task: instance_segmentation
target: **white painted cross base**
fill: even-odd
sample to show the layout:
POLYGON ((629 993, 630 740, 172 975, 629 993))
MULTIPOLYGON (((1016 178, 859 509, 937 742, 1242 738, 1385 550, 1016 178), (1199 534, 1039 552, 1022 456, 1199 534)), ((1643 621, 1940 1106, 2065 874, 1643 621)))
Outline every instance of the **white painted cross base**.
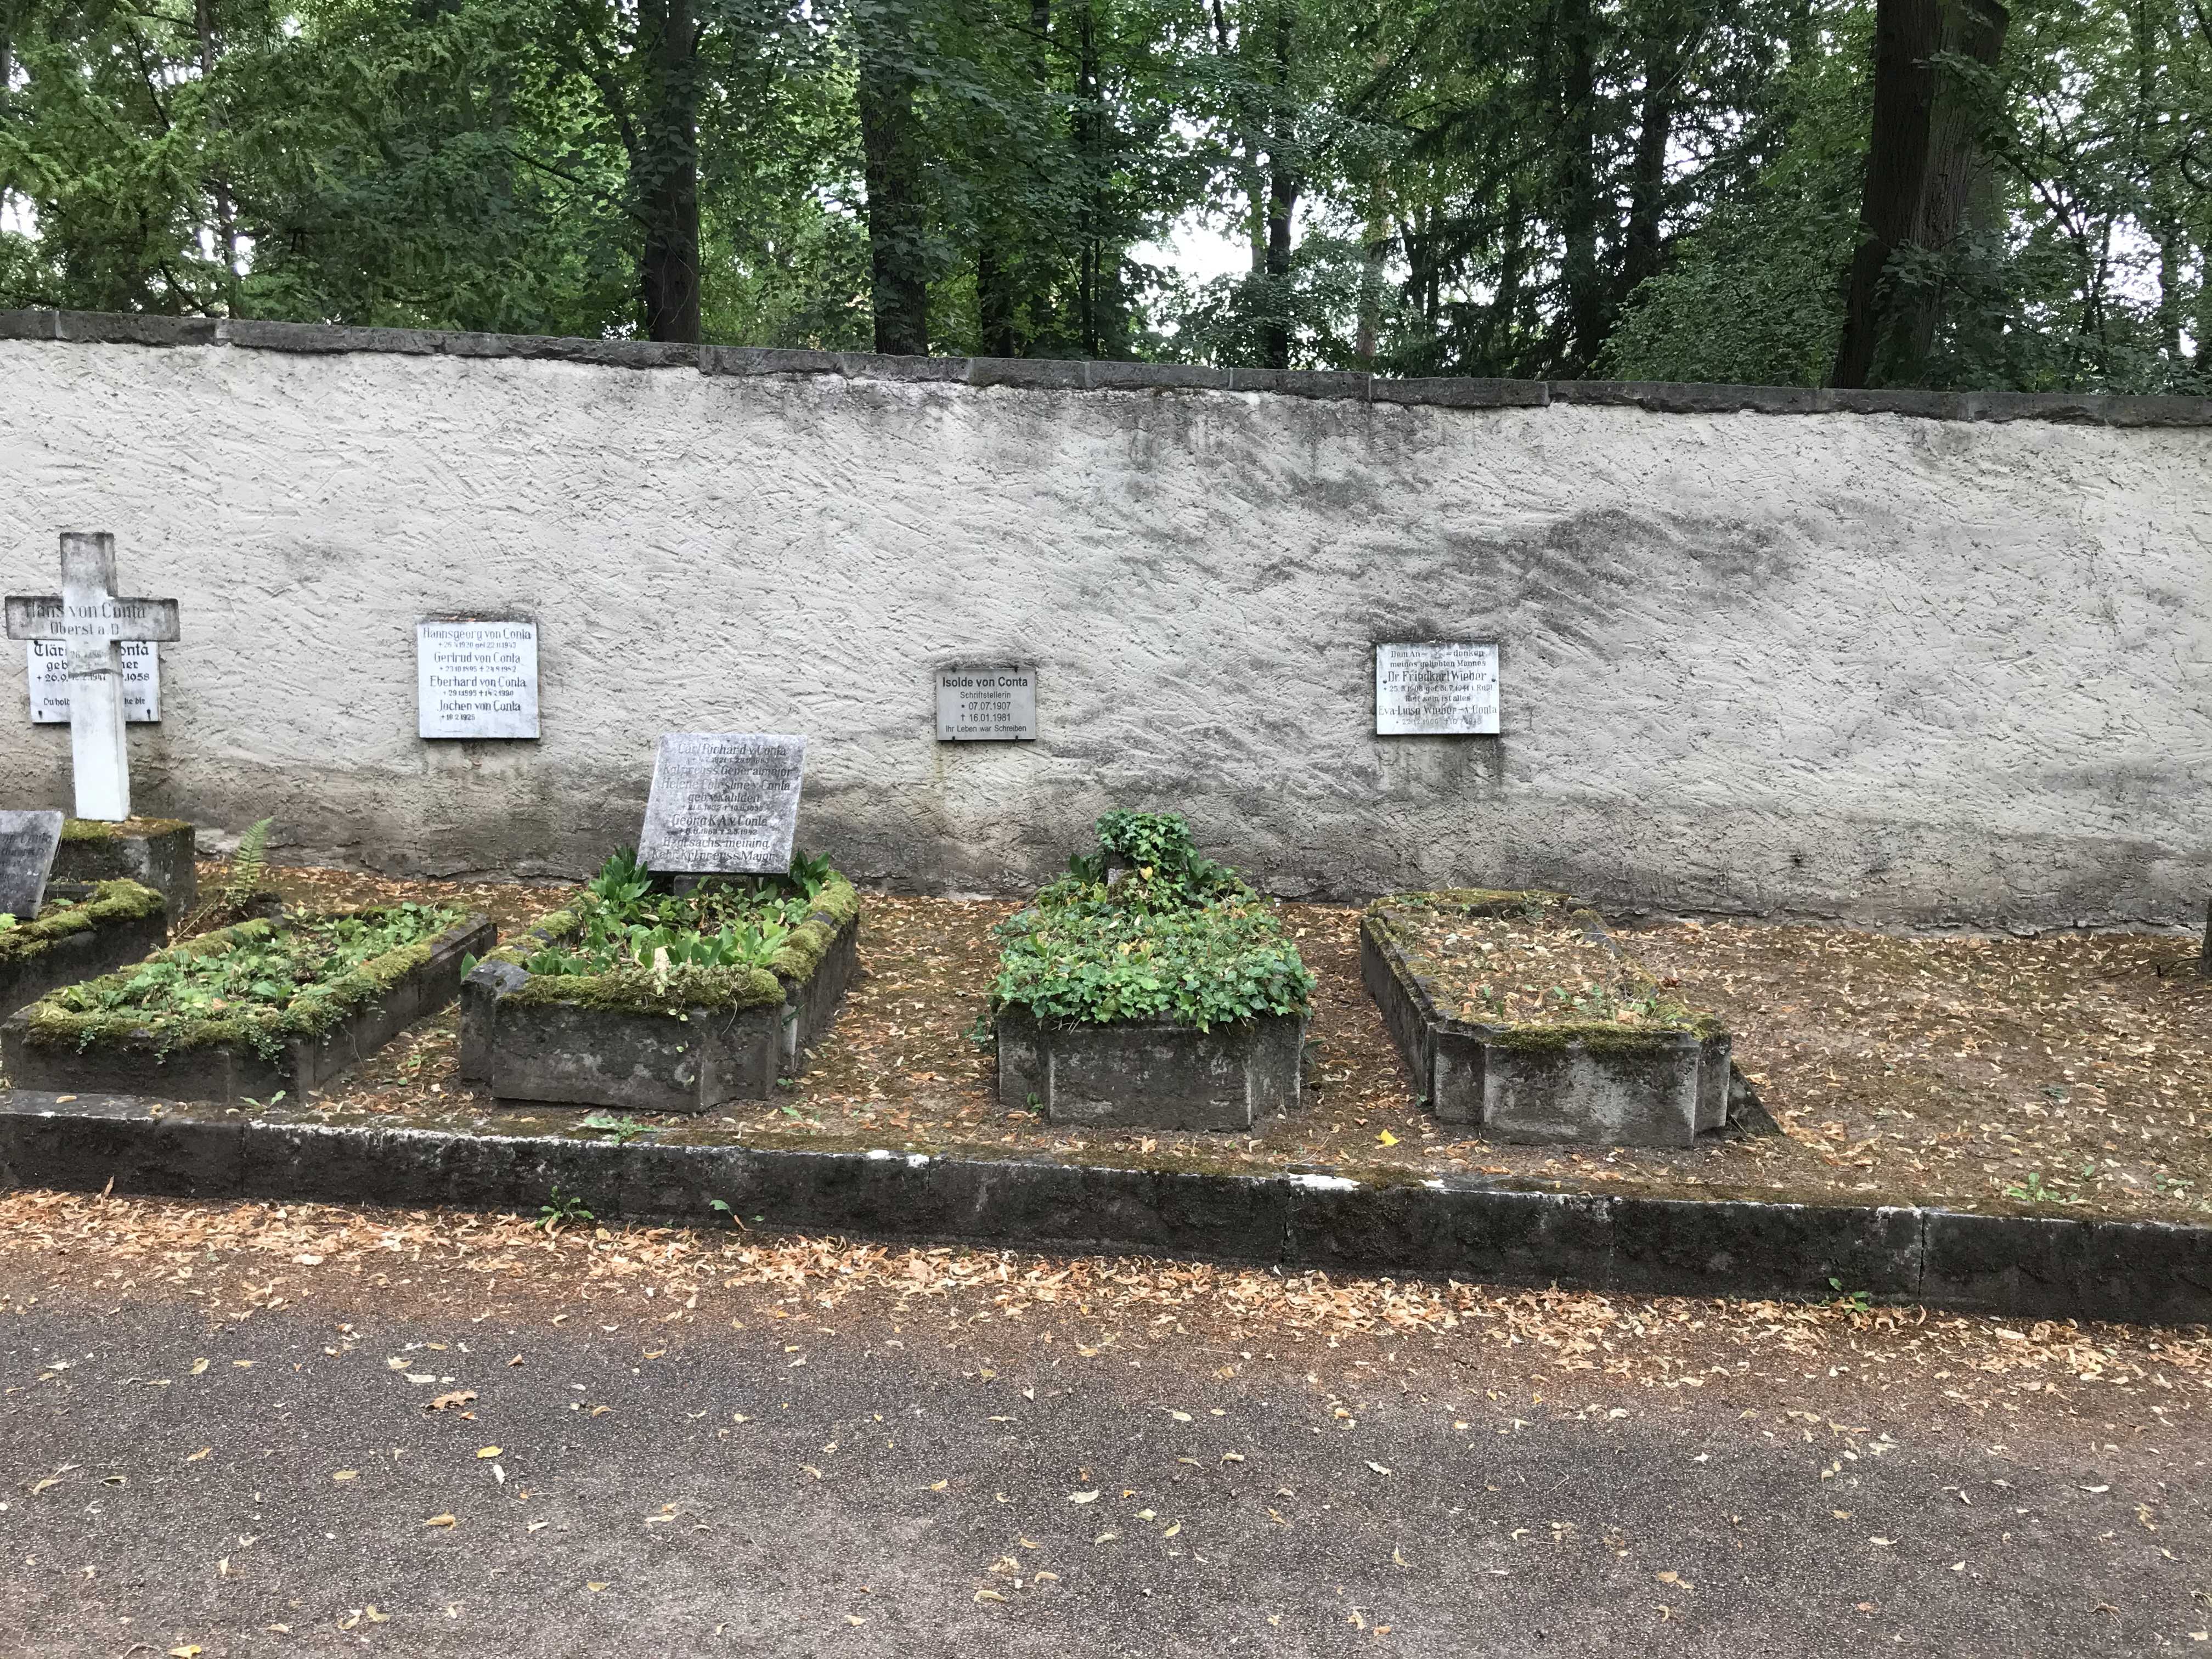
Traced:
POLYGON ((127 641, 173 641, 179 638, 178 605, 175 600, 117 598, 113 535, 107 532, 60 532, 63 593, 56 596, 9 596, 5 600, 6 633, 10 640, 60 640, 68 644, 76 817, 118 823, 131 816, 119 643, 127 641))

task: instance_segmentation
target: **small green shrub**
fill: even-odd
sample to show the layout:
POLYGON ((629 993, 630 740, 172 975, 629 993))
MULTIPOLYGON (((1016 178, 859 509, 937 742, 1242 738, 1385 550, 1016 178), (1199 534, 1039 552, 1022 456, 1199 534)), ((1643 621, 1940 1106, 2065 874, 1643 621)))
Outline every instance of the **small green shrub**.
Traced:
POLYGON ((1206 1030, 1264 1015, 1300 1013, 1307 1007, 1314 981, 1273 908, 1232 870, 1197 855, 1182 816, 1115 811, 1098 819, 1099 850, 1071 860, 1070 870, 998 929, 1005 943, 991 996, 993 1011, 1019 1006, 1042 1018, 1077 1022, 1167 1021, 1206 1030))

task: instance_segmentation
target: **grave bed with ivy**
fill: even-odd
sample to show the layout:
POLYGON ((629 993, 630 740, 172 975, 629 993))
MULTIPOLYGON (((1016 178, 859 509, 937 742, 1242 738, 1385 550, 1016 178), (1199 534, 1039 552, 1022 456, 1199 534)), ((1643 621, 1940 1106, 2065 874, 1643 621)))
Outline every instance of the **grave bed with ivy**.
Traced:
POLYGON ((1686 1146, 1727 1124, 1730 1109, 1730 1035, 1717 1019, 1691 1007, 1613 939, 1595 912, 1556 892, 1456 890, 1397 894, 1370 904, 1361 920, 1361 975, 1432 1112, 1443 1122, 1474 1125, 1496 1140, 1656 1146, 1686 1146))
POLYGON ((784 878, 704 878, 682 893, 663 891, 629 852, 611 857, 570 906, 544 918, 530 933, 474 964, 463 986, 459 1076, 501 1100, 577 1103, 631 1111, 700 1113, 730 1101, 772 1099, 780 1079, 797 1077, 830 1026, 857 967, 860 901, 852 884, 821 860, 799 856, 784 878))
POLYGON ((0 916, 0 1018, 36 1001, 58 988, 101 975, 161 949, 167 938, 167 913, 162 894, 134 881, 119 879, 93 884, 50 883, 36 917, 0 916))
POLYGON ((460 906, 405 902, 364 909, 254 918, 180 941, 134 965, 57 989, 12 1015, 0 1029, 8 1079, 16 1088, 263 1103, 285 1095, 297 1101, 455 998, 465 960, 496 942, 492 921, 460 906))
POLYGON ((1235 871, 1199 856, 1180 815, 1112 811, 1097 820, 1098 850, 1071 860, 1068 870, 999 927, 1004 944, 990 1002, 995 1021, 1000 1103, 1009 1109, 1036 1109, 1051 1123, 1147 1128, 1240 1130, 1299 1106, 1304 1033, 1313 981, 1273 904, 1258 896, 1235 871))

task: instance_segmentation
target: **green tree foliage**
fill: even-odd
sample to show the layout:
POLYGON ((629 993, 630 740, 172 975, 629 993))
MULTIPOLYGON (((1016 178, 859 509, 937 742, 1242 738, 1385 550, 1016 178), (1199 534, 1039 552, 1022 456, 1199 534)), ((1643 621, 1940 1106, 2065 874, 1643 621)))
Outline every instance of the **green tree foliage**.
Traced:
MULTIPOLYGON (((1384 372, 1819 383, 1834 371, 1864 218, 1880 0, 0 0, 0 304, 1029 356, 1148 356, 1384 372), (1231 275, 1194 282, 1152 249, 1200 224, 1243 250, 1231 275)), ((2018 0, 1993 66, 1949 52, 1911 67, 1947 100, 1972 197, 1930 239, 1882 244, 1860 299, 1915 325, 1872 375, 1924 385, 2202 391, 2212 386, 2212 26, 2193 0, 2018 0)))

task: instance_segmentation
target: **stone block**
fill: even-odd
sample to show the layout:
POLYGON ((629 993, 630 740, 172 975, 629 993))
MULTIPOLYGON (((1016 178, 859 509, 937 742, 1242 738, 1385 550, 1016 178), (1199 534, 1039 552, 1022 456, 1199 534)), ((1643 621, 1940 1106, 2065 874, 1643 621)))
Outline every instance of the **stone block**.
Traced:
POLYGON ((52 872, 56 882, 88 884, 128 878, 163 895, 168 927, 173 931, 197 905, 196 836, 192 824, 178 820, 135 818, 118 824, 73 818, 65 823, 52 872))
POLYGON ((408 1025, 455 999, 465 957, 492 949, 497 931, 488 917, 471 916, 433 941, 428 957, 393 981, 380 999, 359 1006, 317 1037, 292 1037, 272 1056, 236 1042, 182 1042, 144 1034, 78 1047, 74 1043, 30 1040, 29 1010, 17 1012, 0 1025, 0 1050, 10 1081, 20 1088, 148 1096, 166 1099, 230 1103, 251 1099, 267 1103, 281 1091, 295 1102, 382 1047, 408 1025))
POLYGON ((1091 389, 1151 391, 1170 390, 1226 390, 1231 386, 1231 371, 1205 365, 1115 361, 1094 361, 1088 363, 1086 384, 1091 389))
POLYGON ((1037 1106, 1054 1124, 1173 1129, 1249 1129, 1258 1118, 1297 1109, 1305 1022, 1298 1016, 1267 1016, 1206 1031, 1165 1022, 1063 1023, 1039 1020, 1024 1010, 1009 1007, 999 1015, 1000 1099, 1010 1109, 1037 1106))
POLYGON ((642 1012, 597 1006, 584 998, 544 994, 537 978, 511 962, 482 962, 462 987, 460 1076, 501 1100, 571 1103, 638 1112, 699 1114, 731 1101, 773 1098, 777 1078, 803 1073, 811 1048, 827 1035, 858 965, 858 911, 840 923, 807 978, 783 984, 781 1000, 738 1008, 642 1012))
POLYGON ((1499 1189, 1461 1181, 1373 1180, 1315 1174, 1292 1176, 1285 1266, 1358 1271, 1414 1273, 1473 1281, 1601 1289, 1607 1284, 1613 1243, 1612 1211, 1602 1195, 1499 1189))
POLYGON ((1883 1300, 1913 1300, 1920 1292, 1923 1261, 1923 1212, 1917 1208, 1625 1196, 1613 1200, 1613 1289, 1641 1294, 1818 1297, 1860 1291, 1883 1300))
POLYGON ((1544 381, 1494 378, 1441 377, 1393 380, 1378 377, 1371 381, 1368 397, 1371 402, 1468 409, 1505 407, 1542 407, 1551 400, 1547 386, 1544 381))
POLYGON ((140 903, 99 905, 94 888, 78 884, 49 884, 46 899, 76 899, 77 909, 57 917, 51 910, 36 921, 0 934, 0 1018, 60 987, 94 978, 143 958, 162 947, 167 933, 165 913, 154 906, 156 896, 132 884, 123 888, 118 896, 135 896, 140 903))

